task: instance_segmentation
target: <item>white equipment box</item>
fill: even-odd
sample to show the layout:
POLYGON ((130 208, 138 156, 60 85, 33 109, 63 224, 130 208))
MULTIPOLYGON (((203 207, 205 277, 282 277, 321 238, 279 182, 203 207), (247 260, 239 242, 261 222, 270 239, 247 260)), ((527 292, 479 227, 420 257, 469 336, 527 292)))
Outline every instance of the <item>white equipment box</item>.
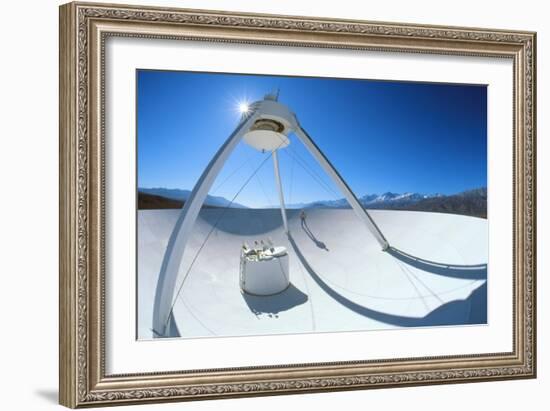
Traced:
POLYGON ((290 285, 289 276, 289 259, 287 251, 285 247, 264 246, 259 248, 249 248, 245 245, 241 250, 240 267, 240 286, 243 291, 249 294, 264 296, 276 294, 285 290, 290 285))

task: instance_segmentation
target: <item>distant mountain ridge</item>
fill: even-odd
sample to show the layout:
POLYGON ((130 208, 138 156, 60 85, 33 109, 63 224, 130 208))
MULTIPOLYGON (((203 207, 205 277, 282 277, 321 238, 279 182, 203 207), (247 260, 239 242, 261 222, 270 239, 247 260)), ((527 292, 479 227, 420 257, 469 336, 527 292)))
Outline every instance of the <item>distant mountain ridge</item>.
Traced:
POLYGON ((420 211, 427 211, 467 215, 483 218, 487 218, 487 187, 482 187, 475 189, 466 191, 453 195, 428 198, 410 205, 405 209, 420 211))
MULTIPOLYGON (((416 193, 397 193, 387 192, 382 194, 367 194, 358 198, 361 204, 367 208, 387 208, 388 205, 396 206, 400 205, 402 206, 415 203, 425 199, 443 196, 440 194, 432 194, 428 195, 416 193)), ((320 208, 324 207, 331 208, 348 208, 350 207, 346 199, 342 198, 337 200, 321 200, 309 203, 289 204, 288 208, 320 208)))
MULTIPOLYGON (((486 187, 482 187, 451 195, 436 194, 402 193, 403 194, 388 192, 381 194, 368 194, 358 198, 361 204, 368 209, 385 209, 404 210, 437 212, 459 214, 485 218, 487 217, 487 191, 486 187)), ((317 201, 310 203, 288 205, 289 208, 351 208, 346 199, 341 198, 337 200, 317 201)))
MULTIPOLYGON (((367 194, 357 198, 366 209, 406 210, 448 213, 487 218, 487 187, 481 187, 452 195, 409 193, 398 193, 388 192, 381 194, 367 194)), ((139 188, 138 190, 142 197, 138 208, 142 209, 153 208, 180 208, 190 195, 190 190, 158 188, 139 188), (150 196, 146 198, 142 194, 150 196), (167 199, 163 203, 162 198, 167 199)), ((346 199, 342 198, 335 200, 321 200, 308 203, 301 203, 287 204, 287 208, 333 208, 338 209, 351 208, 346 199)), ((231 204, 231 208, 249 208, 239 203, 232 203, 223 197, 208 195, 204 207, 226 207, 231 204)), ((278 208, 278 204, 266 208, 278 208)))
MULTIPOLYGON (((174 189, 164 188, 159 187, 157 188, 138 188, 138 192, 155 196, 158 196, 173 200, 184 202, 187 200, 191 193, 191 190, 178 189, 174 189)), ((249 208, 241 204, 235 202, 231 203, 230 201, 223 197, 219 196, 214 196, 208 195, 206 199, 204 204, 207 206, 216 207, 227 207, 230 203, 232 208, 249 208)))

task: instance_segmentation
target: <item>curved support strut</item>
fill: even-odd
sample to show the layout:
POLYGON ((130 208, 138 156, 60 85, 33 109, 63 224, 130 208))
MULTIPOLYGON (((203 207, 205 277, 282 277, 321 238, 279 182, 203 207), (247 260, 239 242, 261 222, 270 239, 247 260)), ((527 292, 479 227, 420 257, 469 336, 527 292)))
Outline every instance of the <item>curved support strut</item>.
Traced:
POLYGON ((358 218, 365 223, 370 232, 372 233, 380 245, 383 251, 387 250, 390 245, 370 215, 361 204, 355 195, 337 171, 303 128, 299 127, 295 132, 296 134, 310 152, 336 184, 347 200, 353 209, 358 218))
POLYGON ((220 148, 203 172, 185 203, 180 213, 169 240, 164 256, 157 284, 154 303, 152 328, 155 335, 165 336, 168 329, 174 295, 174 291, 182 258, 195 221, 211 187, 227 159, 246 132, 258 117, 253 114, 242 121, 232 134, 220 148))
MULTIPOLYGON (((255 113, 243 120, 214 156, 200 177, 181 211, 170 237, 164 256, 157 284, 154 304, 152 329, 155 336, 166 336, 170 320, 175 287, 182 258, 196 219, 211 187, 227 159, 236 146, 259 116, 255 113)), ((389 247, 388 242, 374 221, 336 170, 302 127, 298 126, 293 131, 336 184, 352 207, 359 219, 365 223, 384 251, 389 247)), ((277 152, 275 149, 273 153, 275 175, 279 193, 284 229, 288 234, 288 227, 279 171, 277 152)))

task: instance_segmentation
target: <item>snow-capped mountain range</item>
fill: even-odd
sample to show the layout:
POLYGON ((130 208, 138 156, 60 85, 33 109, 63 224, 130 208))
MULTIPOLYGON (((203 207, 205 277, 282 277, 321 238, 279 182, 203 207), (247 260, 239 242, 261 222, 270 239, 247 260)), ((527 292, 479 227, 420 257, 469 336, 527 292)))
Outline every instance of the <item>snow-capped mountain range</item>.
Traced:
MULTIPOLYGON (((483 218, 487 218, 487 191, 486 186, 451 195, 410 193, 398 193, 388 192, 381 194, 367 194, 358 198, 364 207, 370 209, 386 209, 440 212, 468 215, 483 218)), ((158 188, 138 188, 141 197, 143 194, 157 196, 153 208, 180 208, 190 195, 190 190, 158 188), (165 204, 163 198, 179 201, 178 205, 170 204, 165 204)), ((296 203, 286 204, 287 209, 318 208, 350 208, 349 203, 343 198, 333 200, 321 200, 308 203, 296 203)), ((240 203, 232 203, 224 197, 212 196, 208 195, 204 205, 208 207, 219 207, 248 208, 240 203)), ((280 204, 274 204, 265 208, 278 208, 280 204)), ((139 208, 150 208, 143 203, 139 208)))
MULTIPOLYGON (((429 194, 429 195, 417 193, 399 193, 387 192, 382 194, 367 194, 358 198, 361 203, 366 207, 371 208, 386 208, 386 206, 402 206, 418 202, 419 201, 430 198, 442 197, 444 195, 438 194, 429 194)), ((345 198, 335 200, 324 200, 307 203, 288 204, 289 208, 317 208, 321 207, 338 208, 348 208, 349 204, 345 198)))

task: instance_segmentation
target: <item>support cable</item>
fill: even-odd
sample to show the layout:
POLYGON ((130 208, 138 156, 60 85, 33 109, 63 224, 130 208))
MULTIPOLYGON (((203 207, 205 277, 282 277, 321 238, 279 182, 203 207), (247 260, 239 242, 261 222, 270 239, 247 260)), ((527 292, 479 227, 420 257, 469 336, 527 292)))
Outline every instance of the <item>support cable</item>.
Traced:
POLYGON ((212 196, 215 193, 228 181, 239 171, 246 165, 250 162, 250 157, 247 157, 245 161, 236 168, 220 183, 211 191, 212 196))
POLYGON ((292 154, 291 152, 285 150, 284 152, 297 162, 298 166, 299 165, 315 180, 329 195, 335 199, 340 199, 341 197, 337 192, 318 175, 299 155, 294 150, 292 154))
POLYGON ((179 287, 175 297, 171 305, 166 321, 165 325, 166 327, 170 318, 171 318, 174 307, 177 300, 178 299, 184 284, 190 272, 211 235, 217 227, 219 223, 238 196, 247 185, 268 160, 272 157, 274 151, 278 149, 278 147, 270 152, 268 156, 265 158, 248 178, 233 197, 227 206, 224 207, 221 214, 216 221, 206 236, 191 262, 191 263, 186 272, 179 287))

